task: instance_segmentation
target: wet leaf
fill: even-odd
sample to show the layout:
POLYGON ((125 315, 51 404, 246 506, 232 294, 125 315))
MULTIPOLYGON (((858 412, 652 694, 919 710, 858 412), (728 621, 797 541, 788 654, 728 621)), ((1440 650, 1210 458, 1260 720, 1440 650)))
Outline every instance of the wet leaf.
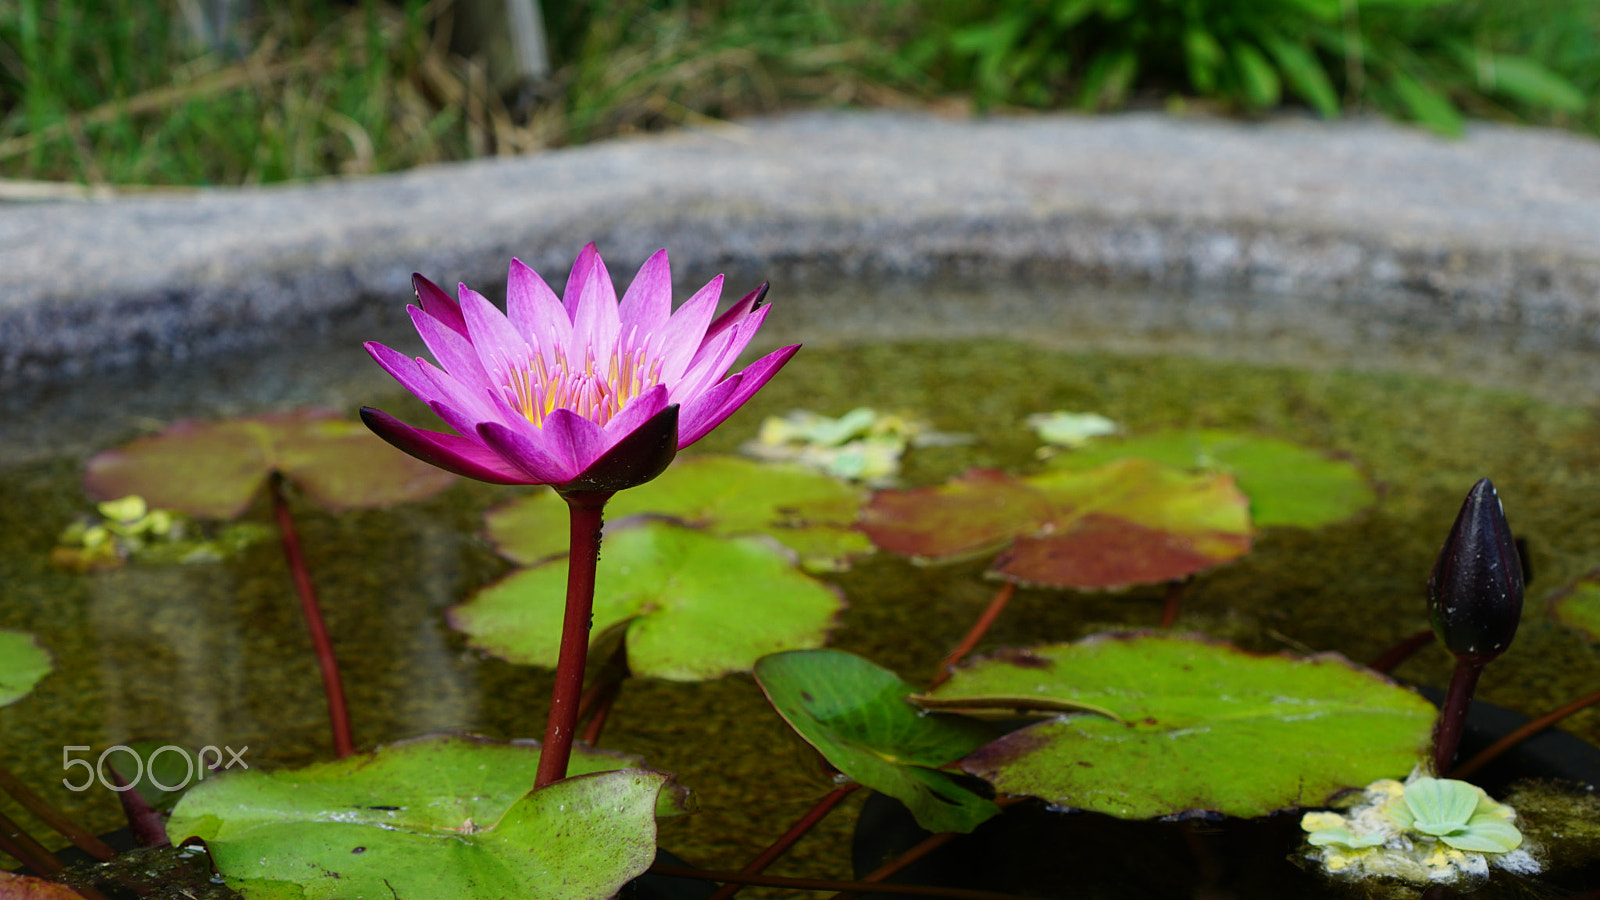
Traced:
POLYGON ((841 772, 865 786, 902 801, 926 830, 968 832, 998 812, 998 807, 938 768, 978 748, 993 735, 985 726, 967 720, 921 713, 905 699, 915 690, 891 672, 852 654, 828 650, 800 650, 766 656, 757 663, 754 675, 773 706, 791 726, 841 772))
POLYGON ((1051 466, 1078 470, 1097 467, 1117 459, 1137 457, 1188 470, 1232 474, 1249 500, 1251 519, 1258 528, 1284 526, 1319 527, 1347 519, 1376 501, 1371 485, 1354 464, 1281 439, 1215 429, 1196 430, 1168 430, 1121 440, 1104 441, 1084 449, 1051 458, 1051 466))
POLYGON ((175 510, 192 515, 226 519, 238 516, 246 509, 268 475, 276 470, 298 485, 311 500, 333 511, 384 506, 428 497, 452 483, 456 477, 391 448, 361 424, 324 409, 258 415, 208 423, 187 420, 174 423, 160 433, 96 455, 87 466, 84 486, 93 497, 108 500, 138 493, 153 507, 175 510))
POLYGON ((1239 557, 1250 549, 1251 531, 1245 500, 1226 474, 1190 474, 1146 460, 1126 459, 1088 470, 1060 470, 1022 479, 991 470, 973 470, 941 487, 877 493, 863 510, 861 527, 879 547, 927 563, 945 562, 1005 550, 990 571, 1021 584, 1084 589, 1114 588, 1174 580, 1239 557))
MULTIPOLYGON (((625 623, 628 664, 634 675, 691 682, 749 670, 758 658, 771 652, 821 646, 844 603, 835 589, 795 569, 788 554, 762 537, 722 538, 655 520, 605 532, 592 614, 594 635, 625 623)), ((512 662, 553 667, 557 662, 568 566, 564 557, 513 574, 481 590, 449 613, 454 627, 468 634, 473 645, 512 662)))
POLYGON ((1550 599, 1550 607, 1553 615, 1561 624, 1579 631, 1591 641, 1600 642, 1600 569, 1582 576, 1552 593, 1550 599))
POLYGON ((613 769, 630 761, 612 754, 574 753, 570 778, 531 792, 539 754, 537 747, 456 736, 431 736, 295 771, 233 773, 197 784, 182 798, 167 827, 175 843, 194 836, 205 840, 216 864, 232 886, 251 898, 445 897, 488 900, 510 896, 556 900, 609 897, 649 865, 655 853, 655 820, 659 799, 671 794, 667 775, 634 768, 613 769))
POLYGON ((1409 772, 1427 751, 1436 710, 1423 698, 1332 653, 1305 658, 1257 655, 1191 635, 1103 634, 1080 642, 1006 653, 965 666, 933 694, 942 699, 1000 694, 1034 695, 1105 708, 1121 721, 1094 715, 1067 716, 1025 727, 986 746, 963 760, 962 769, 989 780, 1002 793, 1040 797, 1054 804, 1135 819, 1204 810, 1248 818, 1295 806, 1320 806, 1336 791, 1409 772))
POLYGON ((0 707, 9 705, 25 697, 53 668, 51 656, 30 634, 18 631, 0 630, 0 707))
MULTIPOLYGON (((680 456, 673 466, 652 482, 615 495, 606 508, 607 519, 614 522, 626 516, 646 514, 668 517, 721 536, 767 534, 799 554, 803 567, 813 571, 846 570, 855 558, 874 552, 870 541, 853 527, 860 504, 860 491, 826 476, 797 465, 764 464, 726 455, 680 456)), ((502 556, 526 566, 567 552, 568 518, 566 504, 552 491, 539 491, 504 505, 485 516, 488 532, 502 556)))

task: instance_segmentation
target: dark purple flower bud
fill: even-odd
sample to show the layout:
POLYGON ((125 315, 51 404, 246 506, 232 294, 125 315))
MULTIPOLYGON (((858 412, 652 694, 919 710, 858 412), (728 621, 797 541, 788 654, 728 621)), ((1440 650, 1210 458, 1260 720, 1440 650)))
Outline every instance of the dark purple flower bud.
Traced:
POLYGON ((1491 482, 1485 477, 1470 490, 1432 571, 1428 586, 1431 620, 1435 632, 1460 662, 1482 666, 1506 651, 1516 631, 1522 607, 1524 588, 1522 564, 1500 502, 1491 482))

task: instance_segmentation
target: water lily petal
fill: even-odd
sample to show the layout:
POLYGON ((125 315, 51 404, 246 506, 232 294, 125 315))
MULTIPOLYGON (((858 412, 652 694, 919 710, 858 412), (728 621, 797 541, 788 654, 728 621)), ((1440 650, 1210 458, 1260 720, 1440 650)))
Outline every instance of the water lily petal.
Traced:
POLYGON ((667 406, 610 448, 580 474, 557 488, 564 493, 575 491, 594 491, 613 492, 642 484, 656 477, 669 466, 677 452, 679 407, 675 404, 667 406))
POLYGON ((674 312, 662 330, 659 344, 654 345, 662 361, 661 382, 671 385, 680 379, 702 343, 706 329, 711 320, 719 298, 724 276, 718 275, 674 312))
POLYGON ((657 414, 668 405, 668 391, 665 385, 657 385, 634 399, 629 403, 604 426, 604 430, 611 442, 619 440, 657 414))
POLYGON ((413 285, 419 304, 423 310, 442 324, 464 336, 468 333, 459 305, 441 289, 423 276, 413 273, 413 285))
POLYGON ((427 463, 468 478, 495 484, 525 484, 530 482, 523 473, 507 464, 501 457, 472 441, 462 437, 414 428, 377 409, 364 406, 359 413, 369 429, 397 448, 427 463))
POLYGON ((671 312, 671 277, 667 250, 661 249, 651 256, 641 267, 621 299, 619 310, 622 337, 626 341, 636 328, 639 335, 655 334, 669 319, 671 312))
POLYGON ((690 445, 708 433, 732 412, 723 412, 744 377, 739 374, 731 376, 702 394, 684 404, 679 427, 680 448, 690 445))
POLYGON ((620 322, 617 299, 610 279, 599 256, 595 255, 593 265, 593 270, 583 282, 574 318, 572 334, 568 343, 568 359, 572 365, 581 367, 589 360, 597 361, 602 366, 611 356, 616 346, 620 328, 620 322))
POLYGON ((556 364, 556 351, 567 347, 573 326, 559 298, 537 273, 515 257, 510 264, 507 289, 507 315, 512 327, 543 356, 547 367, 556 364))
POLYGON ((748 345, 770 311, 770 307, 760 310, 726 330, 722 334, 704 344, 680 382, 674 389, 674 399, 696 395, 721 379, 728 369, 748 345))
POLYGON ((484 422, 479 425, 477 434, 486 446, 528 476, 527 483, 556 484, 568 481, 581 470, 569 457, 570 446, 553 445, 545 441, 537 441, 524 431, 507 427, 497 422, 484 422))
MULTIPOLYGON (((434 358, 445 371, 458 378, 478 382, 486 382, 488 378, 476 351, 466 334, 465 327, 458 331, 416 306, 408 306, 408 313, 422 340, 434 358)), ((460 318, 459 308, 456 314, 460 318)))
POLYGON ((364 347, 379 365, 409 391, 425 401, 443 399, 435 388, 432 381, 424 372, 421 360, 405 356, 378 342, 370 341, 364 343, 364 347))
POLYGON ((573 462, 574 473, 581 471, 598 459, 614 442, 599 425, 568 409, 557 409, 546 417, 540 430, 542 443, 554 454, 569 454, 573 462))
POLYGON ((709 341, 757 310, 763 308, 770 285, 765 282, 745 296, 716 319, 707 330, 704 341, 709 341))
POLYGON ((532 367, 532 349, 528 343, 511 325, 505 315, 480 294, 461 284, 459 291, 463 313, 472 343, 491 383, 484 387, 505 391, 513 381, 513 373, 525 373, 532 367))
POLYGON ((696 423, 694 431, 680 429, 680 449, 685 448, 719 425, 753 396, 800 349, 800 345, 793 345, 770 353, 750 365, 737 376, 740 380, 730 397, 706 420, 696 423), (694 435, 691 439, 685 440, 684 434, 694 435))
POLYGON ((593 241, 584 246, 575 260, 562 295, 563 305, 568 317, 569 321, 575 321, 578 303, 585 284, 594 271, 594 261, 599 258, 598 249, 593 241))

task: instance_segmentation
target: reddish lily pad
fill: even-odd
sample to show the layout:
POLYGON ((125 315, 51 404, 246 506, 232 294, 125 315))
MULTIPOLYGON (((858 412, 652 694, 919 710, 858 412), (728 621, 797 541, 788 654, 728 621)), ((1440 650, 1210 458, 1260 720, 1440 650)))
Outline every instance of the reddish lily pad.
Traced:
POLYGON ((0 870, 0 898, 7 900, 84 900, 83 895, 64 885, 38 878, 14 874, 0 870))
POLYGON ((540 750, 532 744, 505 744, 460 736, 431 736, 295 771, 239 771, 203 781, 185 793, 167 826, 175 844, 193 836, 205 840, 214 861, 231 886, 250 898, 443 897, 486 900, 515 896, 544 900, 597 900, 610 897, 654 859, 657 807, 672 793, 668 775, 629 767, 629 758, 583 751, 573 755, 570 777, 539 790, 532 790, 540 750))
POLYGON ((96 455, 87 466, 84 485, 91 495, 103 501, 138 494, 152 507, 228 520, 243 513, 265 480, 275 470, 294 482, 315 502, 333 511, 384 506, 429 497, 455 481, 455 476, 394 450, 360 423, 326 410, 302 410, 251 416, 210 423, 188 420, 177 422, 157 434, 96 455))
POLYGON ((1002 793, 1040 797, 1053 804, 1131 818, 1150 818, 1202 810, 1249 818, 1289 807, 1322 805, 1335 792, 1383 778, 1404 776, 1427 752, 1436 711, 1424 698, 1333 653, 1301 658, 1253 654, 1196 636, 1136 633, 1100 635, 1080 642, 1003 653, 957 670, 933 695, 946 705, 983 705, 986 697, 1027 695, 1105 712, 1055 718, 1017 730, 966 757, 961 768, 990 781, 1002 793))
POLYGON ((997 806, 938 769, 983 745, 992 732, 980 723, 953 717, 921 714, 906 699, 915 690, 891 672, 853 654, 828 650, 800 650, 766 656, 757 663, 754 675, 771 703, 787 723, 841 772, 864 785, 903 802, 923 828, 933 832, 968 832, 998 812, 997 806))
MULTIPOLYGON (((635 675, 678 681, 704 680, 749 670, 761 656, 778 651, 821 646, 844 604, 837 590, 799 571, 784 550, 761 537, 721 538, 665 522, 651 521, 606 532, 598 571, 592 622, 595 635, 623 626, 629 667, 635 675)), ((515 663, 555 667, 558 658, 568 565, 564 557, 515 573, 485 588, 449 612, 452 626, 468 634, 473 645, 515 663)))
POLYGON ((1107 440, 1051 458, 1051 466, 1078 470, 1097 467, 1118 459, 1137 457, 1188 470, 1232 474, 1249 499, 1252 522, 1259 528, 1282 526, 1317 527, 1345 520, 1373 504, 1377 498, 1371 485, 1355 464, 1282 439, 1216 429, 1168 430, 1120 440, 1107 440))
POLYGON ((1192 474, 1146 460, 1126 459, 1085 471, 1061 470, 1021 479, 994 470, 974 470, 941 487, 879 492, 863 510, 861 527, 880 548, 910 557, 920 564, 941 563, 1005 550, 990 572, 1020 584, 1083 589, 1107 589, 1174 580, 1239 557, 1252 546, 1247 501, 1227 474, 1192 474))
POLYGON ((51 654, 38 644, 34 637, 27 633, 0 629, 0 707, 16 702, 31 692, 34 686, 53 669, 51 654))
MULTIPOLYGON (((616 495, 607 506, 606 515, 611 522, 632 515, 658 515, 722 536, 766 534, 797 553, 804 568, 813 571, 843 571, 856 559, 874 552, 870 541, 853 527, 859 511, 861 492, 832 478, 797 465, 760 463, 728 455, 705 454, 681 457, 654 481, 616 495)), ((486 514, 487 531, 501 556, 526 566, 567 553, 567 507, 553 491, 541 491, 517 499, 486 514)))
POLYGON ((1552 613, 1559 622, 1582 633, 1591 641, 1600 642, 1600 571, 1589 573, 1567 584, 1553 594, 1550 601, 1552 613))

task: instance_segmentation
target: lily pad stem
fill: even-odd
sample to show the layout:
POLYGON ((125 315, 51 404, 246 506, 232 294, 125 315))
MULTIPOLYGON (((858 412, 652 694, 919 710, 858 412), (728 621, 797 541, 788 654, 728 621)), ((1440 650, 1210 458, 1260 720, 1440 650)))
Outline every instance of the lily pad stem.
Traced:
POLYGON ((1006 581, 969 631, 955 648, 940 664, 937 673, 929 683, 928 690, 938 687, 951 677, 953 667, 970 654, 1000 615, 1016 592, 1016 583, 1006 581))
POLYGON ((1600 704, 1600 691, 1596 691, 1569 703, 1514 730, 1455 769, 1452 774, 1458 778, 1465 778, 1489 763, 1509 749, 1552 726, 1560 720, 1592 705, 1600 704))
POLYGON ((918 897, 938 897, 959 900, 1025 900, 1020 896, 983 890, 938 886, 889 883, 885 884, 818 879, 743 874, 656 863, 649 868, 649 872, 666 877, 724 882, 735 882, 748 885, 782 887, 801 890, 822 891, 860 891, 869 890, 882 894, 897 894, 918 897))
POLYGON ((537 789, 565 777, 575 735, 584 679, 591 624, 596 572, 602 535, 604 507, 614 491, 560 491, 569 508, 569 559, 567 591, 562 634, 551 704, 535 784, 537 789))
POLYGON ((0 788, 30 813, 70 840, 77 847, 100 861, 108 861, 115 856, 115 852, 97 837, 64 813, 49 804, 3 766, 0 766, 0 788))
POLYGON ((1485 664, 1458 660, 1452 678, 1445 702, 1435 727, 1434 736, 1433 770, 1438 777, 1445 777, 1449 774, 1457 752, 1474 691, 1485 664))
POLYGON ((317 657, 327 701, 330 724, 336 754, 340 759, 354 754, 348 713, 337 661, 314 587, 307 568, 292 515, 284 491, 282 474, 274 472, 269 479, 270 490, 285 557, 301 601, 302 609, 317 657))
MULTIPOLYGON (((849 783, 836 788, 820 800, 803 816, 792 825, 783 835, 740 870, 740 875, 758 875, 786 852, 852 792, 861 786, 857 783, 849 783)), ((736 882, 727 882, 707 899, 710 900, 729 900, 746 885, 736 882)))

